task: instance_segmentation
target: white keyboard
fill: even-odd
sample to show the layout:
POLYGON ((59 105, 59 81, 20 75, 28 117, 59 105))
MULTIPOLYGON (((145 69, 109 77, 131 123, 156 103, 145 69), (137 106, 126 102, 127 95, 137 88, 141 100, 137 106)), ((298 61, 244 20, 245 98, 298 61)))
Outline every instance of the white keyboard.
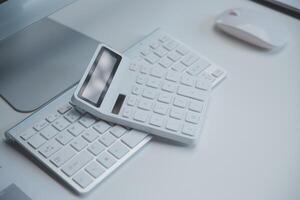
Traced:
MULTIPOLYGON (((72 188, 76 192, 82 194, 88 192, 109 175, 133 155, 151 139, 151 135, 134 130, 130 130, 122 126, 110 124, 101 120, 95 118, 81 110, 74 108, 69 102, 75 88, 75 86, 69 90, 6 132, 6 137, 10 140, 15 142, 26 150, 36 159, 44 165, 48 169, 55 174, 72 188)), ((125 54, 132 58, 140 60, 141 56, 144 57, 141 52, 142 49, 147 49, 149 44, 160 30, 156 30, 139 43, 127 50, 125 54)), ((221 68, 211 65, 199 74, 212 82, 212 87, 219 83, 225 76, 225 71, 221 68)), ((169 38, 175 39, 168 35, 169 38)))

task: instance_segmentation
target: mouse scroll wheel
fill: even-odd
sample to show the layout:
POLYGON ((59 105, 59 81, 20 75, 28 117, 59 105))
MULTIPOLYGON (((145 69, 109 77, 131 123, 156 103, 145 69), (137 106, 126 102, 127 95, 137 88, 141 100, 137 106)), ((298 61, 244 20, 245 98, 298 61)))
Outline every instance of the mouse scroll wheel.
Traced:
POLYGON ((234 16, 238 16, 239 14, 237 11, 233 10, 232 9, 229 13, 229 15, 234 16))

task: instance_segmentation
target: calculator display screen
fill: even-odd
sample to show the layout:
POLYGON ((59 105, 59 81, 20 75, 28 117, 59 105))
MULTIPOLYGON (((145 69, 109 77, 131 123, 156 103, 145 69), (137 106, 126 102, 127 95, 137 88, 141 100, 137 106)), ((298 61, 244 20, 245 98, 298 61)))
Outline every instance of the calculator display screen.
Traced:
POLYGON ((121 56, 118 54, 104 47, 102 47, 99 52, 81 88, 79 92, 79 97, 84 100, 98 107, 99 107, 107 91, 115 73, 119 64, 121 60, 121 56))

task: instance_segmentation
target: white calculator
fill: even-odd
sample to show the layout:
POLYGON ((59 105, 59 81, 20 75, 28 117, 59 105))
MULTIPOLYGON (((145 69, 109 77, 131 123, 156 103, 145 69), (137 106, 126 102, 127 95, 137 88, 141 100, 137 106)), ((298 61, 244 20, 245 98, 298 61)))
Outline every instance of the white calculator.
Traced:
MULTIPOLYGON (((102 119, 173 140, 188 144, 194 142, 200 134, 205 115, 206 109, 211 87, 211 82, 203 77, 196 77, 186 73, 180 73, 158 63, 154 65, 150 65, 132 62, 129 58, 104 45, 99 45, 96 50, 94 55, 77 87, 72 99, 73 103, 81 108, 102 119)), ((201 67, 205 67, 208 63, 205 59, 193 54, 186 57, 181 53, 179 48, 178 52, 173 52, 170 56, 178 61, 177 65, 185 66, 195 62, 195 67, 191 66, 191 70, 201 67)))

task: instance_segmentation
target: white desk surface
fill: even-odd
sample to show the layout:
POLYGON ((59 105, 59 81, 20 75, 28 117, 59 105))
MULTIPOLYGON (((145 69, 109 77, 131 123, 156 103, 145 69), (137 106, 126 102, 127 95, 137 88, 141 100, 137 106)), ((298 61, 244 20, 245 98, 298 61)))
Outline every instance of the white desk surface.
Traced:
MULTIPOLYGON (((88 195, 81 197, 75 195, 25 157, 2 141, 0 147, 0 190, 13 181, 34 200, 43 199, 59 200, 76 199, 114 199, 144 199, 161 199, 250 200, 279 200, 286 199, 293 200, 300 199, 300 82, 300 21, 249 1, 233 0, 212 0, 208 1, 190 0, 186 1, 178 0, 84 0, 75 3, 50 17, 121 51, 125 49, 156 28, 161 27, 165 30, 224 67, 229 73, 227 79, 214 90, 202 136, 195 147, 191 148, 177 146, 161 141, 153 141, 134 157, 88 195), (281 21, 289 34, 289 44, 281 51, 277 53, 265 52, 224 35, 213 28, 214 18, 224 10, 236 7, 243 7, 264 11, 273 16, 274 21, 281 21), (11 173, 11 178, 1 179, 1 173, 11 173)), ((0 128, 1 138, 4 138, 4 131, 26 116, 12 110, 5 102, 0 100, 0 128)))

